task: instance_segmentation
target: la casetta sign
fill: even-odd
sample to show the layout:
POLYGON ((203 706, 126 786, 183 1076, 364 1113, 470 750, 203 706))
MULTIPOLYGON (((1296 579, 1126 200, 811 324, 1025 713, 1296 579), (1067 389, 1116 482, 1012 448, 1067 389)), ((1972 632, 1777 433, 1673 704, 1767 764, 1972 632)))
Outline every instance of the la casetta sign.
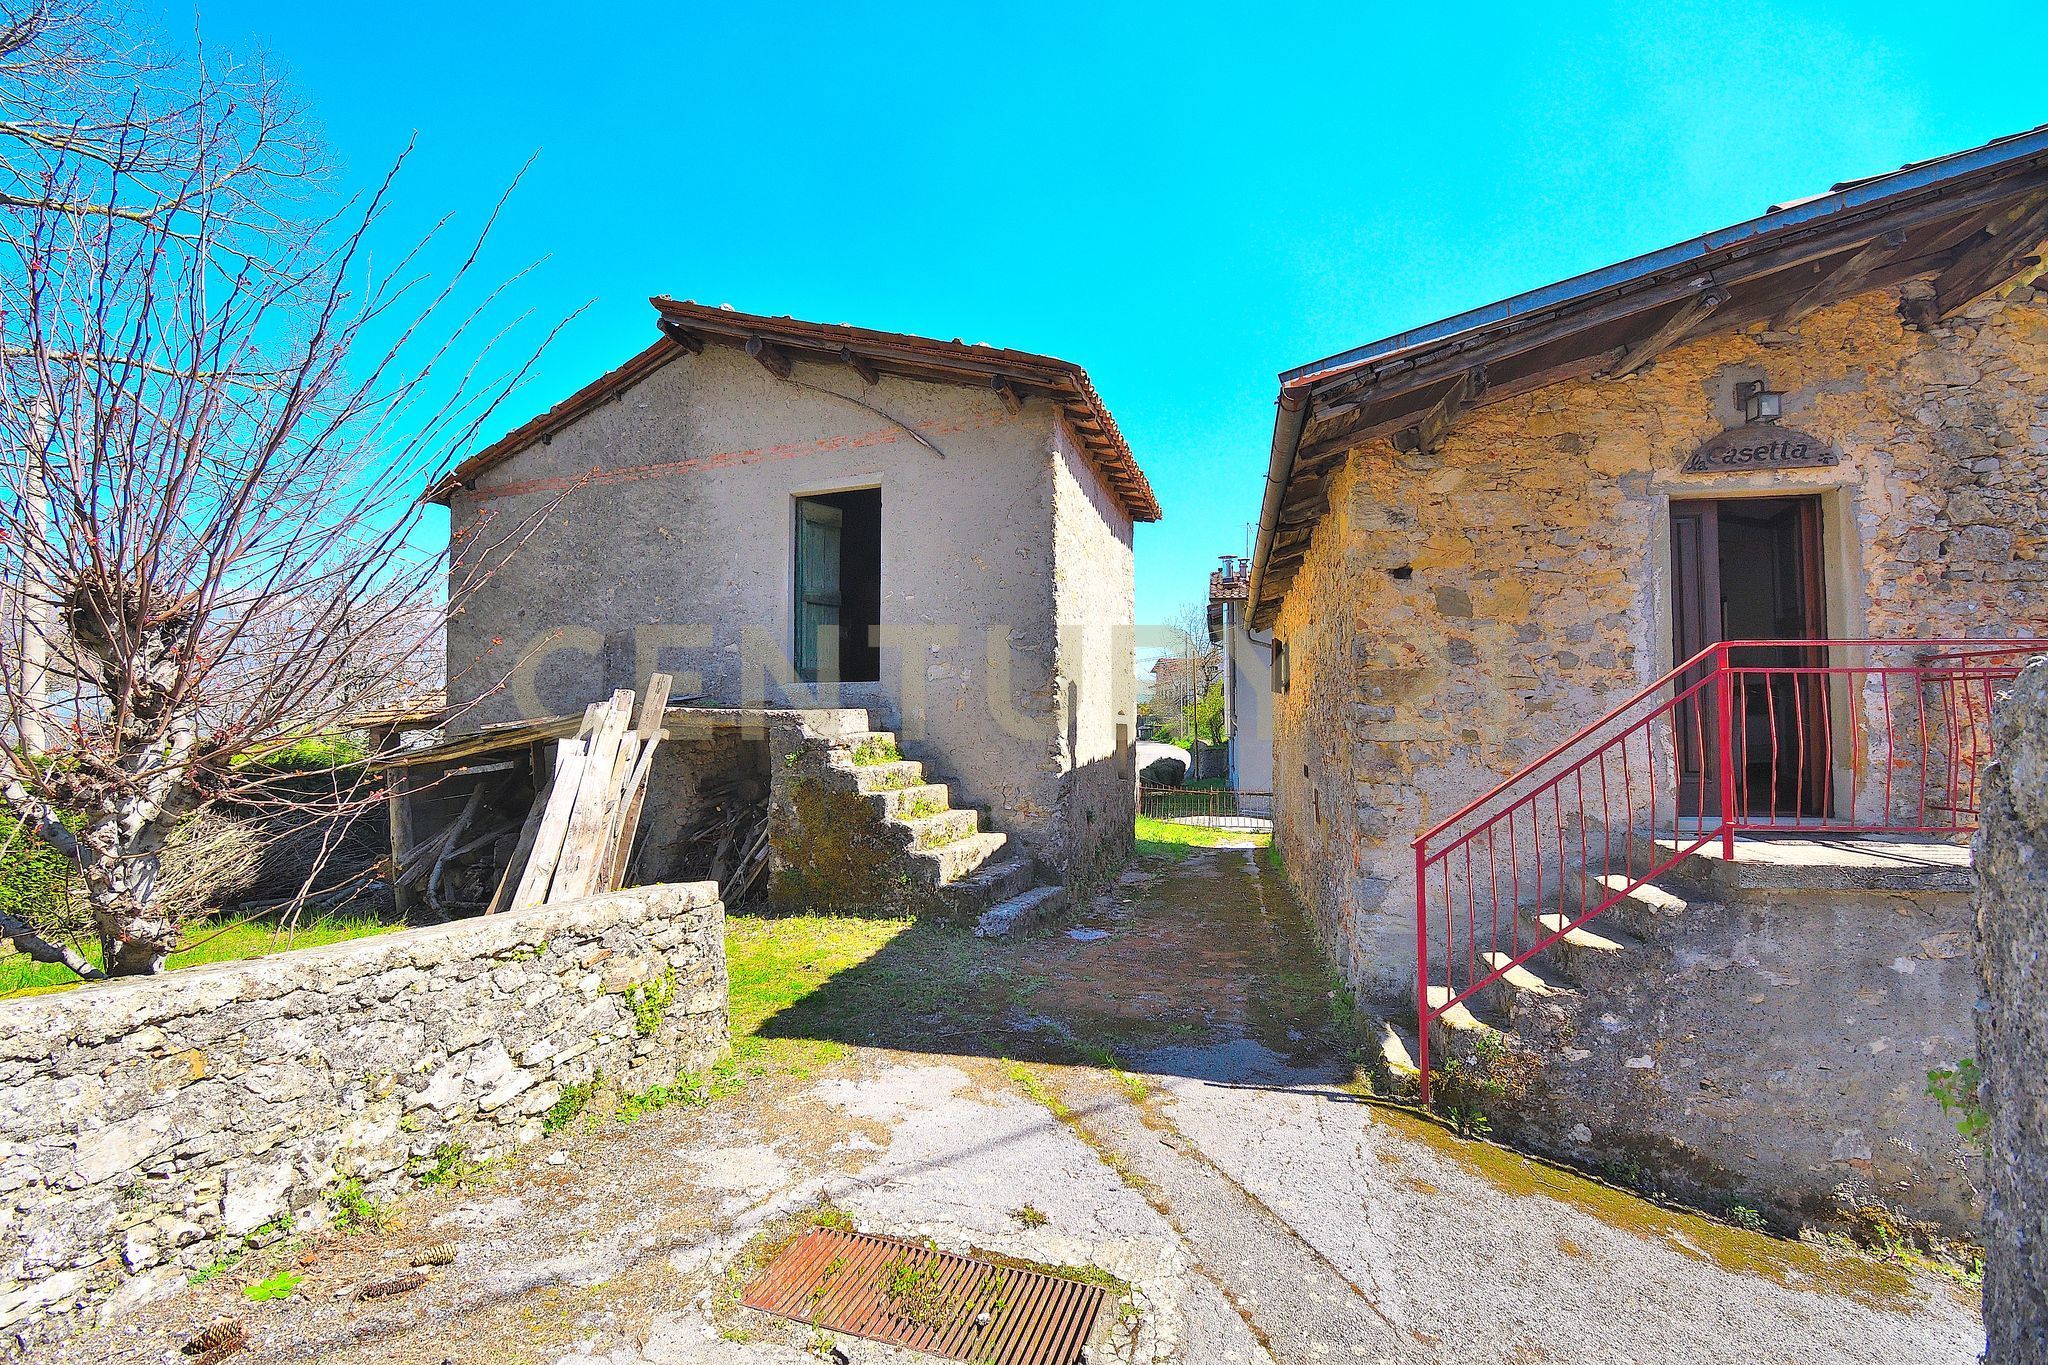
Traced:
POLYGON ((1683 473, 1736 472, 1839 465, 1840 453, 1825 441, 1803 432, 1762 422, 1724 431, 1701 445, 1683 466, 1683 473))

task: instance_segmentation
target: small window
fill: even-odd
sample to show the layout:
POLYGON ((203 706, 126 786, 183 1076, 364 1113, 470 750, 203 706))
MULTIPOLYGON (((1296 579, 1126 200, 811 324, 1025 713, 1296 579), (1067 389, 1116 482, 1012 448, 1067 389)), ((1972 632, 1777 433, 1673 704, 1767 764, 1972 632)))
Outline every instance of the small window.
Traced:
POLYGON ((1277 693, 1286 693, 1290 690, 1291 652, 1287 643, 1276 638, 1272 648, 1273 661, 1271 678, 1273 691, 1277 693))

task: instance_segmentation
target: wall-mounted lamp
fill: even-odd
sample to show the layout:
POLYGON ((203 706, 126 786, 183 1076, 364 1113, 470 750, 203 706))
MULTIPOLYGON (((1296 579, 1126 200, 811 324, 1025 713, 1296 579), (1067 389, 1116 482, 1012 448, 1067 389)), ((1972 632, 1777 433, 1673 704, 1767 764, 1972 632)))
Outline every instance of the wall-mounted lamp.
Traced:
POLYGON ((1747 422, 1776 422, 1782 414, 1782 392, 1768 390, 1764 380, 1740 382, 1736 387, 1735 395, 1747 422))

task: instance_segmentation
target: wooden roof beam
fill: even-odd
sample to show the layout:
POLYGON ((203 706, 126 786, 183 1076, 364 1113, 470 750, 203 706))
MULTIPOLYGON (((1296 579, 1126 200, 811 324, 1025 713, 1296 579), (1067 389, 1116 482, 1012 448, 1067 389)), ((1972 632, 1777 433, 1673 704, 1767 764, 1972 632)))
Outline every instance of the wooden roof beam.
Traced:
POLYGON ((870 388, 880 382, 880 372, 873 363, 849 347, 841 346, 839 350, 839 358, 854 371, 870 388))
POLYGON ((1487 385, 1484 366, 1475 366, 1457 376, 1443 395, 1426 411, 1415 425, 1393 434, 1393 445, 1404 453, 1434 454, 1455 421, 1475 404, 1487 385))
POLYGON ((704 341, 701 336, 671 319, 661 318, 658 324, 661 331, 667 338, 689 353, 694 355, 703 353, 704 341))
POLYGON ((789 379, 793 371, 793 364, 790 354, 779 346, 758 336, 749 338, 745 344, 746 352, 772 374, 781 379, 789 379))
POLYGON ((1771 323, 1772 330, 1786 330, 1827 304, 1855 292, 1871 275, 1888 263, 1905 247, 1909 234, 1902 229, 1895 229, 1868 243, 1829 270, 1776 314, 1771 323))
POLYGON ((1621 357, 1607 373, 1608 378, 1618 378, 1633 374, 1670 347, 1685 339, 1727 301, 1728 295, 1719 288, 1708 287, 1680 306, 1649 334, 1625 348, 1621 357))
POLYGON ((2011 277, 2029 263, 2028 256, 2048 235, 2048 195, 2030 201, 2008 217, 1987 237, 1958 251, 1954 261, 1934 279, 1934 317, 1944 320, 2011 277))
POLYGON ((1001 399, 1008 412, 1015 417, 1023 411, 1023 398, 1015 385, 1007 378, 1001 375, 991 376, 990 387, 1001 399))

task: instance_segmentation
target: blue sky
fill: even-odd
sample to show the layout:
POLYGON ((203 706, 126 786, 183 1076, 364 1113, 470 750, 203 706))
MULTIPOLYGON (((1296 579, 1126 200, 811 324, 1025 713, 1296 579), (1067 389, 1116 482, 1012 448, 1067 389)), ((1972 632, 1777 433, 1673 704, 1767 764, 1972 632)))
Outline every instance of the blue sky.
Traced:
MULTIPOLYGON (((1148 8, 1001 6, 391 4, 370 0, 338 8, 217 0, 200 5, 198 28, 213 48, 263 48, 290 69, 340 161, 342 189, 374 179, 416 132, 419 147, 388 229, 394 241, 451 209, 473 223, 530 156, 536 161, 495 238, 496 269, 542 262, 519 286, 519 303, 546 320, 588 304, 497 423, 509 427, 648 343, 655 294, 1050 352, 1087 366, 1158 491, 1167 519, 1137 532, 1139 619, 1159 621, 1201 594, 1215 554, 1244 551, 1268 451, 1277 372, 1335 351, 1762 212, 1767 204, 2048 121, 2048 98, 2024 49, 2037 27, 2034 5, 1682 4, 1148 8)), ((165 7, 165 29, 183 31, 192 11, 165 7)))

